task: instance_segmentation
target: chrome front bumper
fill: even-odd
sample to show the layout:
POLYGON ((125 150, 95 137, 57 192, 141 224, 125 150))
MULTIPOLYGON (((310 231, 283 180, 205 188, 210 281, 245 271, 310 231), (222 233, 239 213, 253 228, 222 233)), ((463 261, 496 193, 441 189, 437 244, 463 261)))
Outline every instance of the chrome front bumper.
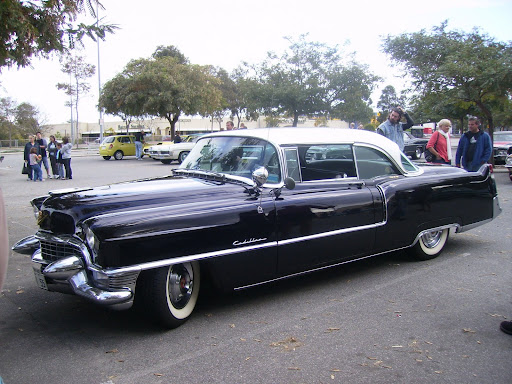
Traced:
MULTIPOLYGON (((51 291, 75 294, 100 305, 119 310, 129 309, 133 304, 136 281, 140 271, 120 272, 113 270, 103 270, 91 264, 89 255, 84 253, 82 258, 77 254, 86 252, 86 247, 75 247, 75 254, 66 255, 54 261, 45 259, 40 248, 36 249, 32 256, 32 265, 37 284, 40 288, 51 291)), ((68 246, 73 246, 76 241, 65 240, 39 232, 37 236, 31 236, 21 240, 13 247, 14 252, 25 253, 43 238, 46 241, 64 242, 68 246)))

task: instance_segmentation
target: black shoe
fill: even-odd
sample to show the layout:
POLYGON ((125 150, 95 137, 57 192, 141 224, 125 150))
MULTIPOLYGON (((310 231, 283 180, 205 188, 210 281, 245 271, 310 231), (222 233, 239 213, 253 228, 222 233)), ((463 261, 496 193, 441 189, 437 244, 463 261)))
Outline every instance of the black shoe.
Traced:
POLYGON ((512 321, 503 321, 500 325, 500 330, 508 334, 511 334, 512 336, 512 321))

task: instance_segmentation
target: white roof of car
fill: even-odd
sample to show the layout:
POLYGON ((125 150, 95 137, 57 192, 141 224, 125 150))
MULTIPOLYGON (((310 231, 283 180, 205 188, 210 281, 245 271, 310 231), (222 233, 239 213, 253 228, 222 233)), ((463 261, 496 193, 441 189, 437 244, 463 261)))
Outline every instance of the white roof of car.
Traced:
POLYGON ((254 137, 267 140, 281 146, 292 145, 311 144, 315 145, 322 144, 368 144, 382 149, 390 155, 400 164, 400 159, 401 153, 397 144, 381 135, 371 131, 341 128, 302 127, 298 128, 287 128, 264 128, 223 131, 210 134, 204 137, 215 136, 235 136, 254 137))

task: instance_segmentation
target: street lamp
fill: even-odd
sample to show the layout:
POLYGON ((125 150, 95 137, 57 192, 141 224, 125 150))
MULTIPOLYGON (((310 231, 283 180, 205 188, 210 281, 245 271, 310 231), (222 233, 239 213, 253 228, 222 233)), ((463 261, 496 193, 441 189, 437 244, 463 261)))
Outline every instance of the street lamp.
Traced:
MULTIPOLYGON (((98 98, 98 100, 101 94, 101 88, 100 67, 100 47, 99 36, 97 39, 97 46, 98 68, 98 85, 99 89, 98 98)), ((103 140, 103 112, 101 107, 99 107, 99 116, 100 138, 100 144, 103 140)), ((99 9, 98 2, 96 2, 97 27, 99 27, 99 9)))

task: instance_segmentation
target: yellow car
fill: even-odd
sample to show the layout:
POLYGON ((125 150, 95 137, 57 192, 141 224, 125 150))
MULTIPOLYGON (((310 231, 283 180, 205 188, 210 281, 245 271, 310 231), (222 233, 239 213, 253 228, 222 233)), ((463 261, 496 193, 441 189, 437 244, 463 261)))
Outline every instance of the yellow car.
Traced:
POLYGON ((108 160, 113 156, 117 160, 122 160, 124 156, 135 156, 136 153, 135 148, 135 137, 131 135, 115 135, 106 137, 100 145, 99 150, 100 155, 106 160, 108 160))

